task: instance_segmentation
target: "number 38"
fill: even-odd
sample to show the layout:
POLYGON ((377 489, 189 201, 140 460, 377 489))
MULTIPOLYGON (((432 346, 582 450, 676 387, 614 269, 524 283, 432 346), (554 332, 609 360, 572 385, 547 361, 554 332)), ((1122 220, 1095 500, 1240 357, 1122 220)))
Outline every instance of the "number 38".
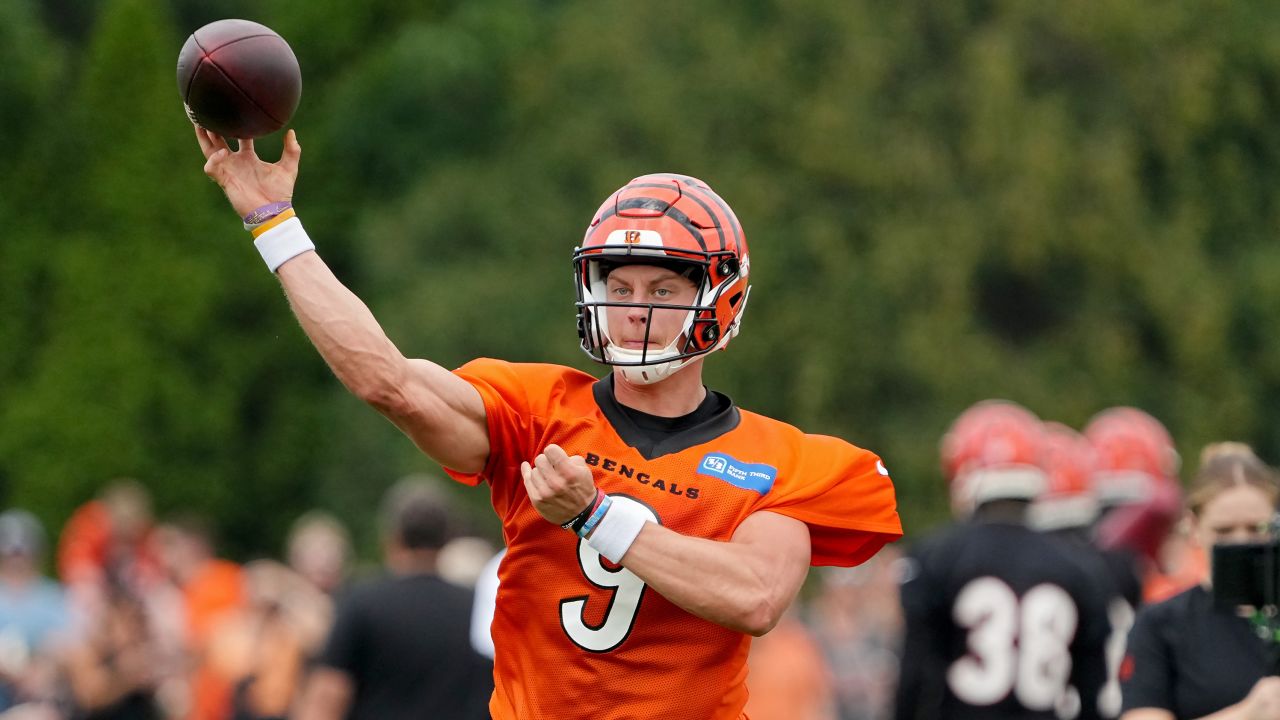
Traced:
POLYGON ((1024 707, 1034 710, 1047 710, 1068 699, 1071 664, 1069 649, 1077 627, 1078 613, 1072 598, 1060 587, 1052 584, 1036 585, 1020 598, 1005 582, 993 577, 984 577, 969 582, 958 596, 953 609, 953 617, 958 625, 968 629, 968 654, 953 663, 947 670, 947 682, 953 693, 964 702, 978 706, 993 705, 1012 693, 1024 707))

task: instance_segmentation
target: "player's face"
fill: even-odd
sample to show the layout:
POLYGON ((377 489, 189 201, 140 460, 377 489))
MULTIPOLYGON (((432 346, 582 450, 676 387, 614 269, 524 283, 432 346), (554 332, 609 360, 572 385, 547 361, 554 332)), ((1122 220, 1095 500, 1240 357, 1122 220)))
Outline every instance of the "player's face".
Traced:
POLYGON ((1221 491, 1204 504, 1196 520, 1196 537, 1205 548, 1220 544, 1255 542, 1267 541, 1270 536, 1269 525, 1273 512, 1271 498, 1259 488, 1249 485, 1237 485, 1221 491))
POLYGON ((646 348, 646 330, 648 350, 654 351, 664 348, 679 334, 688 315, 688 309, 662 309, 663 305, 687 308, 695 300, 697 289, 691 280, 667 268, 648 265, 623 265, 609 273, 606 284, 608 302, 635 303, 641 307, 606 307, 611 342, 624 348, 639 350, 646 348), (651 321, 648 305, 655 306, 651 321))

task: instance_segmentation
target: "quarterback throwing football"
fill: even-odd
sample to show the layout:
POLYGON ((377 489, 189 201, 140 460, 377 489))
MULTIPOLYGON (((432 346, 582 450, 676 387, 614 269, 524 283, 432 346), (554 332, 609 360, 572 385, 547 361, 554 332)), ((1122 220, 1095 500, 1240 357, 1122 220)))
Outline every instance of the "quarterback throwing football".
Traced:
POLYGON ((507 543, 493 625, 496 689, 490 705, 494 718, 740 718, 746 701, 746 662, 750 637, 768 632, 791 602, 811 565, 858 565, 901 534, 892 484, 878 456, 833 437, 809 435, 783 423, 744 410, 702 384, 703 361, 737 335, 748 298, 750 262, 743 230, 730 207, 703 182, 681 174, 639 176, 611 195, 597 211, 574 255, 582 349, 613 370, 603 380, 563 366, 478 359, 454 371, 400 354, 366 307, 330 273, 289 206, 301 151, 291 131, 279 163, 263 163, 246 140, 233 152, 221 137, 196 129, 209 174, 255 234, 255 244, 280 281, 303 328, 342 383, 394 423, 459 482, 487 486, 507 543))

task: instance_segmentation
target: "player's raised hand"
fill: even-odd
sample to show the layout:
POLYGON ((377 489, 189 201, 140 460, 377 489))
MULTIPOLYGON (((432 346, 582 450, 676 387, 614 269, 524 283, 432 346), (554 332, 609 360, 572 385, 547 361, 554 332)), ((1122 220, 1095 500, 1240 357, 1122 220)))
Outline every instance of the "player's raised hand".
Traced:
POLYGON ((531 462, 522 462, 521 471, 525 486, 533 505, 546 520, 558 525, 562 525, 576 516, 595 500, 597 491, 592 474, 581 456, 569 456, 559 445, 551 444, 531 462))
POLYGON ((238 140, 238 149, 233 151, 223 137, 197 126, 194 131, 206 161, 203 171, 221 187, 237 213, 244 216, 258 208, 271 203, 291 200, 297 176, 301 149, 293 130, 287 131, 282 156, 278 162, 268 163, 257 157, 252 139, 238 140))

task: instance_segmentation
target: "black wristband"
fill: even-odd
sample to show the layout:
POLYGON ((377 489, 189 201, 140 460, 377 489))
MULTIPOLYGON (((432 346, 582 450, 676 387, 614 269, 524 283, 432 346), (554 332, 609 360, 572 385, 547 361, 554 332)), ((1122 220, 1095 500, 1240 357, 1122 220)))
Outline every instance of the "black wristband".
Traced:
POLYGON ((597 495, 593 499, 580 513, 570 520, 561 525, 561 529, 571 530, 576 533, 583 527, 600 501, 601 492, 597 489, 597 495))

